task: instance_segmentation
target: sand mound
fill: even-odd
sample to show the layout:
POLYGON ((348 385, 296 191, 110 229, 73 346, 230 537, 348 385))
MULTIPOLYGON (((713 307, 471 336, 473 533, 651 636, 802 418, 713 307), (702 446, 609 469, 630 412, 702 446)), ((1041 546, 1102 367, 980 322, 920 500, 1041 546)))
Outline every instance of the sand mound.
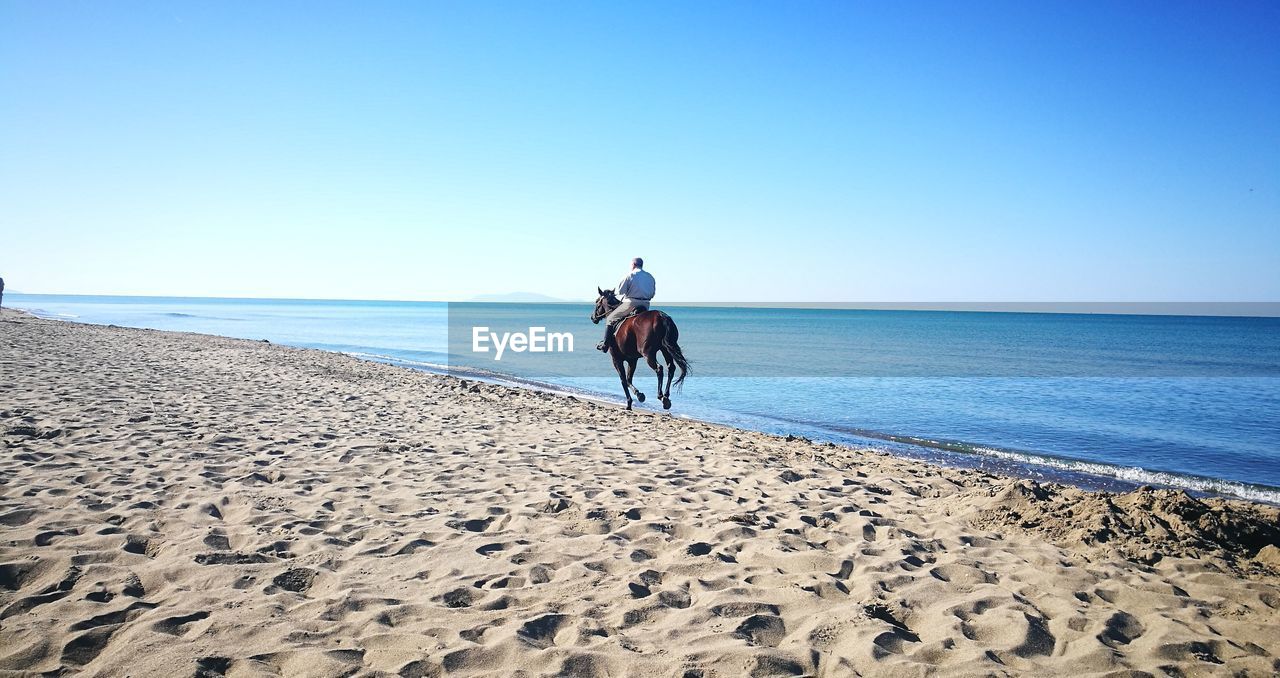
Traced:
POLYGON ((1150 564, 1167 557, 1220 559, 1233 568, 1249 572, 1270 567, 1267 562, 1280 540, 1280 508, 1210 498, 1200 499, 1178 490, 1144 487, 1122 494, 1091 492, 1072 487, 1022 480, 994 494, 980 504, 972 523, 995 531, 1011 527, 1043 536, 1061 546, 1105 547, 1130 560, 1150 564))

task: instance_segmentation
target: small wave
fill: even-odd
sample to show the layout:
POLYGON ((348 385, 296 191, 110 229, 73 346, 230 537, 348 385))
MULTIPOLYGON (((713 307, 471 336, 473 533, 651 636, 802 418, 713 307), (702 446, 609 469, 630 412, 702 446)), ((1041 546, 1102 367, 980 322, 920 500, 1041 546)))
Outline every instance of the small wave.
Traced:
POLYGON ((1044 466, 1069 471, 1114 478, 1142 485, 1158 485, 1210 494, 1232 496, 1253 501, 1280 505, 1280 489, 1272 487, 1222 479, 1217 479, 1181 473, 1145 469, 1140 467, 1128 467, 1095 462, 1066 459, 984 447, 972 447, 972 453, 1020 463, 1044 466))
POLYGON ((166 317, 183 318, 195 318, 200 316, 192 314, 177 312, 166 312, 158 314, 166 317))
MULTIPOLYGON (((824 438, 823 432, 851 435, 872 443, 871 447, 893 454, 904 454, 947 465, 971 466, 975 460, 989 459, 1003 466, 1001 473, 1036 476, 1042 468, 1047 481, 1058 475, 1058 481, 1100 489, 1112 489, 1151 485, 1180 489, 1200 494, 1238 498, 1280 506, 1280 487, 1166 471, 1073 459, 949 440, 885 433, 873 430, 848 427, 831 427, 762 415, 755 416, 803 425, 824 438), (932 450, 943 454, 915 454, 912 449, 922 452, 932 450), (1111 481, 1099 483, 1089 482, 1089 478, 1111 481)), ((760 428, 746 422, 747 427, 760 428)), ((847 439, 840 444, 849 444, 847 439)))
POLYGON ((950 452, 996 459, 1024 466, 1036 466, 1074 473, 1114 479, 1138 485, 1157 485, 1201 493, 1232 497, 1273 504, 1280 504, 1280 488, 1169 471, 1163 471, 1052 456, 954 441, 885 434, 873 431, 859 430, 856 435, 950 452))
POLYGON ((58 320, 73 320, 79 318, 80 316, 68 313, 59 313, 36 308, 20 308, 23 310, 39 318, 58 320))
POLYGON ((417 368, 432 372, 443 373, 450 371, 449 365, 445 364, 422 361, 388 355, 355 351, 342 351, 343 354, 362 359, 417 368))

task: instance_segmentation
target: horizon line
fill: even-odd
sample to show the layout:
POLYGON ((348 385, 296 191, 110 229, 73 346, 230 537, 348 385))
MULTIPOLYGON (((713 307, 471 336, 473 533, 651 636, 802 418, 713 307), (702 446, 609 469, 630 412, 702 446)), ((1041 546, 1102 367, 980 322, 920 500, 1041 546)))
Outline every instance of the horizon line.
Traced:
MULTIPOLYGON (((917 301, 882 302, 872 301, 805 301, 793 302, 771 301, 671 301, 653 306, 680 307, 896 311, 1022 313, 1097 315, 1161 315, 1207 317, 1280 317, 1280 301, 933 301, 929 302, 917 301)), ((368 303, 504 304, 587 305, 594 302, 588 299, 572 300, 553 299, 520 301, 489 300, 387 299, 297 297, 217 296, 111 294, 34 293, 11 290, 8 294, 35 297, 89 297, 143 299, 187 299, 200 300, 368 303)))

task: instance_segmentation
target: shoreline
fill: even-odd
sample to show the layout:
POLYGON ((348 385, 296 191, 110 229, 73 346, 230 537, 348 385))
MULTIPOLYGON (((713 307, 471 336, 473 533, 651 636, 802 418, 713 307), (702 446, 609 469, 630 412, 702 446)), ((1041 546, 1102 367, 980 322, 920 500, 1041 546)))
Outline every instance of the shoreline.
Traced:
POLYGON ((357 671, 406 675, 817 675, 921 673, 1074 675, 1163 670, 1271 675, 1280 665, 1280 510, 1260 504, 1147 489, 1115 495, 943 467, 882 454, 671 417, 361 360, 337 353, 214 336, 58 322, 0 310, 0 338, 10 356, 0 367, 12 395, 0 409, 0 525, 0 669, 27 676, 60 669, 105 674, 344 675, 357 671))
MULTIPOLYGON (((801 438, 854 450, 873 451, 946 468, 975 470, 1015 478, 1070 485, 1087 491, 1128 492, 1144 486, 1183 491, 1198 497, 1213 497, 1280 506, 1280 487, 1178 472, 1141 468, 1055 456, 1036 452, 956 440, 937 440, 865 429, 851 429, 756 414, 742 415, 747 418, 796 427, 794 432, 780 432, 708 418, 654 410, 644 410, 656 414, 784 438, 801 438), (859 439, 868 441, 860 444, 848 441, 859 439)), ((494 372, 483 372, 469 368, 453 369, 445 366, 368 353, 337 351, 354 358, 470 380, 620 406, 624 402, 615 396, 494 372)))
MULTIPOLYGON (((712 414, 694 415, 671 413, 675 417, 775 435, 803 437, 854 449, 873 449, 909 459, 951 468, 968 469, 1045 482, 1063 483, 1087 490, 1117 492, 1131 491, 1145 485, 1186 491, 1196 496, 1229 498, 1280 506, 1280 487, 1178 471, 1159 470, 1102 461, 1091 461, 1062 455, 1001 446, 996 444, 937 439, 782 418, 772 415, 713 410, 712 414)), ((334 352, 364 360, 400 366, 427 372, 613 404, 621 402, 615 395, 487 370, 460 368, 375 353, 300 346, 304 348, 334 352)), ((84 323, 80 319, 16 309, 34 316, 66 322, 84 323)))

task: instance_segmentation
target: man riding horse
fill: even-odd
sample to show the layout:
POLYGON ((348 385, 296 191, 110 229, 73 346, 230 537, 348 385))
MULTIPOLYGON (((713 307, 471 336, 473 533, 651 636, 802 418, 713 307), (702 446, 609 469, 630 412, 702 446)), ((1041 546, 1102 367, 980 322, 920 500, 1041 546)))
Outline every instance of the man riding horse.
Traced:
POLYGON ((607 353, 614 336, 615 328, 620 321, 633 314, 637 314, 648 310, 656 291, 656 281, 652 275, 643 270, 643 258, 637 257, 632 260, 632 268, 615 289, 615 295, 623 302, 605 317, 606 326, 604 339, 597 345, 597 349, 607 353))
POLYGON ((632 270, 620 283, 615 291, 597 288, 598 297, 590 318, 595 324, 607 318, 605 339, 596 347, 609 355, 621 381, 628 410, 632 409, 633 397, 643 404, 645 396, 633 383, 634 371, 639 360, 643 359, 657 376, 658 396, 665 410, 671 407, 671 387, 681 385, 689 371, 689 364, 678 343, 679 331, 673 319, 663 311, 649 311, 649 305, 656 288, 653 276, 643 270, 643 259, 636 257, 632 262, 632 270), (658 361, 659 356, 665 361, 665 369, 658 361))

